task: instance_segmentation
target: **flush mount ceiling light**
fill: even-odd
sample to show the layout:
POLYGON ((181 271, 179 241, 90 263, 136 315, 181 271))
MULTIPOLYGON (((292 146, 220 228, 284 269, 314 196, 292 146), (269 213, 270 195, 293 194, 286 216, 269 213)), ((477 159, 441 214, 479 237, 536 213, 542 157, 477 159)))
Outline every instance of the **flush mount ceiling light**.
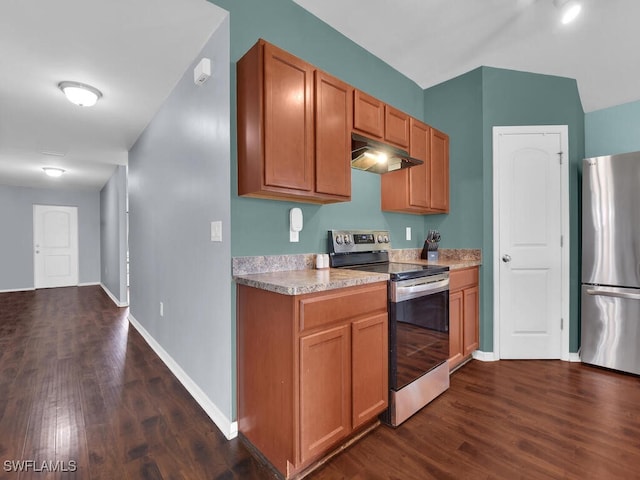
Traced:
POLYGON ((43 167, 45 174, 51 177, 60 177, 65 171, 64 169, 55 167, 43 167))
POLYGON ((582 7, 581 3, 576 0, 554 0, 554 5, 560 9, 561 15, 561 21, 564 26, 577 18, 581 11, 582 7))
POLYGON ((102 93, 97 89, 89 85, 84 84, 77 82, 65 81, 59 83, 58 86, 63 92, 69 101, 80 106, 87 107, 95 105, 98 99, 102 97, 102 93))

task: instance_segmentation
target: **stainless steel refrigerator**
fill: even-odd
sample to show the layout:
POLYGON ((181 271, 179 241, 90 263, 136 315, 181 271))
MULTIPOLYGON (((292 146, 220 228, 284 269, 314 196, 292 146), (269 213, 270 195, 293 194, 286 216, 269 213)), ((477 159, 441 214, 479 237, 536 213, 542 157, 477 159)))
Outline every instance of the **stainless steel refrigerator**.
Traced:
POLYGON ((581 361, 586 363, 640 375, 640 152, 632 153, 584 159, 583 164, 582 203, 582 281, 581 304, 581 361))

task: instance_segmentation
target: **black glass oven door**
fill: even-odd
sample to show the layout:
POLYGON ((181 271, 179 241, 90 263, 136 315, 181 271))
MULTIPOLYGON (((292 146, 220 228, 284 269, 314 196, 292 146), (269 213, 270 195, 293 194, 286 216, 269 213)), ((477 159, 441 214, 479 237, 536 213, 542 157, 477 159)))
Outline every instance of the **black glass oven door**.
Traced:
POLYGON ((390 383, 390 388, 396 391, 423 375, 449 358, 449 291, 445 291, 395 303, 389 303, 390 383))

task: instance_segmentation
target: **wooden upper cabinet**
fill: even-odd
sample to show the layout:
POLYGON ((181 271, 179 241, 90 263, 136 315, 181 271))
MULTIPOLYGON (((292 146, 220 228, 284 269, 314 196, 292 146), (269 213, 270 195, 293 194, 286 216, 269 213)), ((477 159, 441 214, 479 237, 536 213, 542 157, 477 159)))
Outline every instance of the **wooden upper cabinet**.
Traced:
POLYGON ((269 186, 309 191, 313 188, 313 151, 314 145, 313 122, 313 67, 294 56, 270 44, 264 44, 264 121, 265 143, 264 168, 265 184, 269 186))
POLYGON ((430 138, 431 128, 427 125, 412 118, 410 122, 410 147, 409 152, 412 157, 423 161, 423 164, 407 169, 409 180, 409 206, 424 210, 429 209, 429 198, 430 190, 429 186, 430 178, 430 138))
POLYGON ((409 125, 410 117, 406 114, 361 91, 354 89, 353 124, 353 128, 356 132, 373 139, 392 144, 405 150, 409 148, 409 125))
POLYGON ((430 142, 430 171, 431 175, 430 188, 430 208, 434 211, 444 213, 449 213, 449 139, 448 135, 431 127, 430 142))
POLYGON ((351 130, 353 111, 351 101, 353 94, 353 88, 347 84, 317 69, 315 75, 315 129, 316 133, 315 142, 315 164, 316 192, 350 198, 351 194, 351 130))
POLYGON ((353 129, 368 137, 380 140, 384 139, 385 127, 385 106, 383 102, 363 92, 356 89, 354 93, 353 118, 353 129))
POLYGON ((449 139, 447 135, 418 120, 410 118, 410 145, 409 152, 411 156, 423 161, 422 165, 416 166, 382 175, 381 184, 381 207, 383 211, 389 211, 419 214, 426 214, 447 213, 449 209, 449 139))
POLYGON ((384 137, 385 141, 406 150, 409 148, 410 126, 410 117, 406 114, 388 105, 385 105, 385 132, 384 137))
POLYGON ((256 197, 294 200, 318 203, 327 203, 350 200, 350 170, 345 165, 350 165, 350 155, 345 146, 351 120, 351 92, 344 83, 323 76, 314 66, 275 46, 260 39, 237 63, 238 171, 238 194, 256 197), (336 145, 328 145, 327 136, 339 132, 343 133, 336 139, 336 145), (316 122, 320 122, 320 145, 316 147, 316 122), (317 162, 330 162, 325 166, 317 162))

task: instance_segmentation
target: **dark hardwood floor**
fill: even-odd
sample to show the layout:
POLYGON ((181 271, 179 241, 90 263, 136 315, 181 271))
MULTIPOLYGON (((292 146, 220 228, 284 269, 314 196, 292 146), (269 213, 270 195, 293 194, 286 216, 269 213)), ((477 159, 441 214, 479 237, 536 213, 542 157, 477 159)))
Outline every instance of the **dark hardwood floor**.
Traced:
POLYGON ((0 479, 62 478, 85 479, 221 479, 270 478, 269 472, 251 456, 238 439, 227 441, 207 416, 126 319, 127 309, 117 308, 99 286, 64 288, 0 294, 0 479), (35 466, 23 464, 23 472, 16 472, 18 465, 6 462, 35 460, 35 466))
MULTIPOLYGON (((65 478, 82 479, 273 479, 272 473, 253 458, 238 438, 228 442, 126 319, 127 309, 116 308, 100 287, 79 287, 0 294, 0 480, 65 478), (17 473, 18 461, 34 461, 26 471, 17 473)), ((396 430, 383 425, 306 478, 315 479, 640 479, 640 378, 577 364, 555 361, 506 361, 487 363, 473 361, 452 375, 450 389, 396 430)))

